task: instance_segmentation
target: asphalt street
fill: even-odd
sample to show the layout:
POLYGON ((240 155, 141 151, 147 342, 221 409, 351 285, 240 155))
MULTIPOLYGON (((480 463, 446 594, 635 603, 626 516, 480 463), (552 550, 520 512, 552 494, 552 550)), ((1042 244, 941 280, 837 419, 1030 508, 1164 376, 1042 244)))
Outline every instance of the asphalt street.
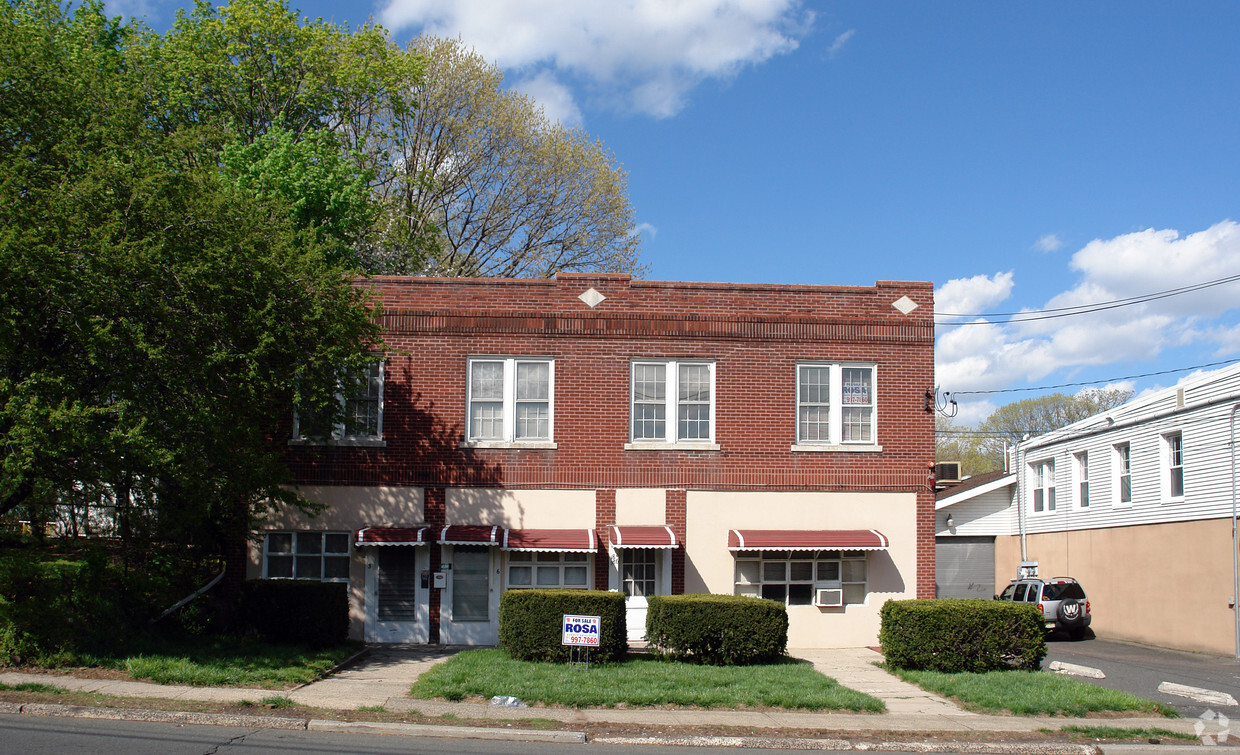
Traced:
POLYGON ((1057 632, 1048 638, 1048 655, 1043 668, 1055 660, 1101 670, 1105 675, 1105 679, 1077 678, 1101 686, 1130 692, 1174 707, 1186 717, 1196 718, 1210 710, 1224 715, 1240 724, 1240 708, 1200 702, 1158 691, 1159 685, 1168 682, 1226 693, 1240 700, 1240 662, 1236 658, 1170 650, 1131 643, 1092 637, 1079 641, 1073 641, 1057 632))

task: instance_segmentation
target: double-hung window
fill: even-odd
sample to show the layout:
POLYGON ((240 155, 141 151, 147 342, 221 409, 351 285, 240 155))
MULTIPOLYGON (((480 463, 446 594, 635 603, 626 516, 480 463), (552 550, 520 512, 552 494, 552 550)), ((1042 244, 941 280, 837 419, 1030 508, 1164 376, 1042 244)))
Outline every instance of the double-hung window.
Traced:
POLYGON ((681 444, 691 446, 712 445, 714 441, 715 413, 714 362, 687 360, 669 360, 653 361, 643 360, 631 362, 631 412, 630 435, 633 445, 681 444))
POLYGON ((1034 513, 1041 513, 1055 511, 1056 507, 1055 474, 1054 461, 1048 459, 1030 464, 1030 468, 1032 487, 1032 495, 1031 508, 1034 513))
POLYGON ((1074 466, 1073 471, 1077 497, 1077 506, 1086 509, 1089 505, 1089 473, 1088 452, 1082 451, 1073 455, 1074 466))
POLYGON ((797 366, 797 450, 812 450, 818 447, 836 446, 871 447, 876 445, 875 369, 874 365, 821 363, 802 363, 797 366))
POLYGON ((268 532, 264 539, 263 577, 269 579, 291 579, 333 581, 349 581, 349 560, 350 534, 346 532, 300 532, 268 532))
POLYGON ((384 362, 376 361, 363 367, 339 372, 336 377, 335 404, 321 413, 299 408, 294 417, 294 440, 302 442, 353 443, 374 443, 382 440, 383 429, 382 425, 384 381, 384 362))
POLYGON ((479 357, 468 360, 467 445, 548 444, 553 440, 554 390, 554 361, 550 359, 514 357, 479 357))
POLYGON ((867 559, 864 551, 759 551, 745 553, 736 557, 734 591, 736 595, 759 597, 779 601, 789 605, 839 606, 864 603, 867 595, 867 559))
POLYGON ((1162 475, 1163 500, 1181 499, 1184 495, 1184 464, 1182 436, 1181 432, 1173 432, 1162 436, 1162 455, 1163 467, 1162 475))
POLYGON ((1113 505, 1122 507, 1131 506, 1132 499, 1131 448, 1127 442, 1112 446, 1112 471, 1113 505))

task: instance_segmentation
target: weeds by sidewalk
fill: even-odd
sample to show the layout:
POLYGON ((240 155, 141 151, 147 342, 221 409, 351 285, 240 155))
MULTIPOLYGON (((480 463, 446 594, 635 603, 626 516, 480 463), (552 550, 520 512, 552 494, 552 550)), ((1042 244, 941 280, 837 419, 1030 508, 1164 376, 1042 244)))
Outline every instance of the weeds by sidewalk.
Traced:
POLYGON ((710 708, 770 708, 883 712, 886 706, 879 699, 847 688, 815 671, 809 663, 792 660, 777 664, 741 667, 716 667, 633 657, 623 662, 578 669, 559 664, 514 661, 502 650, 482 649, 464 651, 424 673, 410 692, 415 697, 460 700, 470 697, 488 698, 497 695, 512 695, 528 703, 582 707, 640 707, 670 705, 710 708))

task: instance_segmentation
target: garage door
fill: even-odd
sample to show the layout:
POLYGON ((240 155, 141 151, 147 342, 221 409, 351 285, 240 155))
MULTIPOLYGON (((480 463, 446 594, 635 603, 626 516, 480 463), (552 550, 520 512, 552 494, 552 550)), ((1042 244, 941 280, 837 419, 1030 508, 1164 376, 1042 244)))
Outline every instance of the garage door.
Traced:
POLYGON ((938 537, 936 541, 936 580, 938 597, 967 598, 992 598, 994 594, 994 537, 938 537))

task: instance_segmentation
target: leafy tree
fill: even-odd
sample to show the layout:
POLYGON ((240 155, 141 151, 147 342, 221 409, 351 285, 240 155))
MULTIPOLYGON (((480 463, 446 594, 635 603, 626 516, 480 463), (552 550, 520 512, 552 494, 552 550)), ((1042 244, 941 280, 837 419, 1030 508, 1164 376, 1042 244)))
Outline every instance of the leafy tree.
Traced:
POLYGON ((69 16, 52 0, 11 0, 0 7, 0 355, 0 514, 45 501, 84 484, 124 491, 149 487, 161 520, 183 539, 218 546, 244 535, 250 517, 271 502, 297 502, 281 485, 290 478, 268 437, 298 395, 326 406, 333 387, 300 384, 297 376, 365 362, 378 333, 364 296, 311 227, 298 227, 286 197, 244 189, 220 170, 211 124, 159 127, 169 105, 151 94, 168 91, 163 70, 137 49, 144 31, 106 18, 100 4, 82 5, 69 16))
POLYGON ((428 273, 453 276, 545 277, 562 270, 596 270, 641 272, 632 209, 626 197, 626 175, 611 154, 581 131, 552 123, 531 99, 502 87, 503 72, 457 40, 426 37, 414 41, 412 49, 426 60, 425 76, 416 90, 419 107, 393 119, 391 148, 394 163, 380 168, 378 185, 390 222, 405 227, 408 237, 436 239, 428 261, 428 273))
POLYGON ((1004 447, 1010 447, 1025 437, 1043 434, 1097 414, 1124 403, 1133 397, 1134 392, 1126 389, 1088 389, 1075 394, 1055 393, 1021 400, 998 408, 974 429, 958 427, 948 418, 936 419, 936 459, 943 461, 961 461, 963 474, 971 475, 1004 468, 1004 447))

